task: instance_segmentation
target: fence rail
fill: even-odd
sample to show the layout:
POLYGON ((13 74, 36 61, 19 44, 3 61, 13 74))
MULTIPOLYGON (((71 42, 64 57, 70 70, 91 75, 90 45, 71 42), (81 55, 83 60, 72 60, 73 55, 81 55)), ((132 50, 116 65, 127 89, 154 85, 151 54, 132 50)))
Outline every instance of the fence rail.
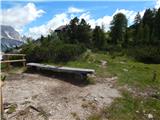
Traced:
POLYGON ((2 56, 6 55, 4 56, 27 56, 24 54, 1 54, 2 56))
POLYGON ((6 62, 7 66, 8 70, 10 67, 10 63, 18 62, 22 62, 23 63, 23 67, 25 67, 26 63, 25 55, 26 56, 25 54, 1 54, 2 56, 6 56, 5 59, 5 60, 0 61, 1 65, 3 62, 5 64, 6 62), (19 56, 23 58, 15 60, 10 60, 10 56, 19 56))
MULTIPOLYGON (((18 62, 22 62, 23 63, 23 67, 25 67, 26 61, 25 56, 27 55, 23 54, 3 54, 2 52, 1 56, 3 56, 1 57, 6 56, 5 59, 5 60, 0 61, 0 64, 7 64, 7 67, 8 71, 10 67, 10 63, 18 62), (13 59, 15 60, 10 60, 10 56, 19 56, 23 58, 20 59, 16 59, 18 60, 13 59)), ((1 115, 0 114, 1 120, 3 118, 4 110, 3 102, 2 95, 2 86, 3 82, 4 81, 0 80, 0 107, 1 105, 0 109, 0 113, 1 115)), ((0 75, 0 76, 2 80, 1 73, 0 75)))

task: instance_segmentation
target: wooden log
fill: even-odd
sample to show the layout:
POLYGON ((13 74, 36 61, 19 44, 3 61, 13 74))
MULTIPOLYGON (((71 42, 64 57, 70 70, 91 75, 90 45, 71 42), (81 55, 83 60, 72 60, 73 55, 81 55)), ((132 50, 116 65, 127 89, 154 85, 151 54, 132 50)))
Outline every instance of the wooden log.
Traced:
POLYGON ((45 70, 49 70, 57 72, 62 72, 73 73, 82 74, 82 75, 95 73, 95 70, 91 69, 85 69, 79 68, 65 67, 61 67, 50 65, 41 64, 35 63, 28 63, 27 66, 30 67, 34 67, 45 70))

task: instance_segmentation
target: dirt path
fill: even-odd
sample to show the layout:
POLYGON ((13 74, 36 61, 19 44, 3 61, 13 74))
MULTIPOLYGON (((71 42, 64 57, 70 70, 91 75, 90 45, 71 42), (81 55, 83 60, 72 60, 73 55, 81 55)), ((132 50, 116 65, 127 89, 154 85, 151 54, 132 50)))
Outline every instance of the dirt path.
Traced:
POLYGON ((92 113, 96 112, 100 110, 105 106, 109 105, 115 97, 119 97, 120 95, 119 93, 113 86, 115 79, 111 78, 102 79, 98 79, 99 83, 98 81, 95 85, 89 85, 81 87, 70 83, 65 81, 60 80, 53 77, 48 77, 37 74, 32 74, 25 73, 21 74, 17 74, 9 75, 7 79, 8 79, 3 87, 3 94, 5 106, 5 116, 7 120, 63 120, 84 120, 92 113))

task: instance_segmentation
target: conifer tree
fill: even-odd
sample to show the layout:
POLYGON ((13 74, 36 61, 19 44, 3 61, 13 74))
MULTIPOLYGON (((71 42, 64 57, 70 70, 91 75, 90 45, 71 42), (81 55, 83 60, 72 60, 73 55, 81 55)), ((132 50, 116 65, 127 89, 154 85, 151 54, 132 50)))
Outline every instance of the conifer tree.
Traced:
POLYGON ((126 32, 127 24, 127 20, 125 15, 121 13, 116 14, 113 18, 113 21, 112 19, 110 30, 111 28, 111 34, 110 35, 112 39, 112 43, 115 44, 122 43, 124 41, 124 37, 126 32))

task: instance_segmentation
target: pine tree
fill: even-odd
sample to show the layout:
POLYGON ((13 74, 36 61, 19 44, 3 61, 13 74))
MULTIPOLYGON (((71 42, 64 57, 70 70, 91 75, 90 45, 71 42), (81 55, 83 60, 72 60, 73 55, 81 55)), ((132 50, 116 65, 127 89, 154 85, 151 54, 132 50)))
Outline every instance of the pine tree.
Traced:
POLYGON ((93 44, 94 48, 98 48, 99 50, 103 50, 105 43, 105 34, 103 28, 100 28, 100 26, 96 26, 94 30, 93 31, 93 44))
POLYGON ((148 25, 148 26, 150 30, 150 36, 149 40, 151 41, 152 40, 151 35, 153 31, 152 32, 153 28, 155 15, 155 11, 154 10, 152 11, 151 9, 147 9, 145 12, 143 17, 142 20, 144 26, 143 27, 146 25, 148 25))
POLYGON ((136 37, 135 45, 141 45, 144 40, 144 32, 143 23, 141 23, 138 28, 138 31, 136 37))
POLYGON ((69 25, 67 27, 66 32, 62 33, 64 34, 60 36, 66 36, 68 42, 72 44, 82 44, 86 46, 88 48, 90 48, 92 43, 91 44, 92 37, 92 33, 90 25, 83 19, 82 18, 80 22, 79 20, 76 16, 75 18, 71 20, 69 25))
POLYGON ((154 36, 153 37, 155 38, 152 38, 156 41, 155 42, 160 44, 160 7, 157 12, 155 17, 154 28, 154 36))
POLYGON ((136 16, 135 15, 134 24, 136 25, 140 24, 141 20, 141 16, 139 12, 138 12, 136 16))
POLYGON ((78 43, 77 37, 78 33, 77 35, 78 31, 78 28, 79 20, 76 16, 75 18, 71 20, 69 25, 67 27, 67 34, 69 38, 69 43, 78 43))
POLYGON ((127 20, 125 15, 121 13, 116 14, 113 18, 113 21, 112 19, 110 30, 111 28, 111 34, 110 34, 112 41, 113 44, 122 43, 124 41, 124 37, 126 32, 127 24, 127 20))
POLYGON ((92 36, 91 32, 91 28, 89 24, 87 24, 87 22, 83 19, 81 19, 81 21, 78 26, 78 30, 77 37, 78 42, 83 44, 87 46, 85 47, 91 47, 91 38, 92 36))
POLYGON ((146 26, 145 24, 144 29, 144 40, 143 38, 144 42, 142 43, 146 43, 149 44, 150 42, 150 30, 147 24, 146 26))
POLYGON ((137 31, 140 24, 142 20, 141 19, 141 15, 138 13, 140 12, 138 12, 134 19, 134 23, 135 31, 135 35, 136 35, 138 31, 137 31))
POLYGON ((155 16, 153 11, 151 9, 147 9, 145 12, 143 17, 142 20, 144 26, 147 24, 150 28, 151 30, 153 26, 154 16, 155 16))

